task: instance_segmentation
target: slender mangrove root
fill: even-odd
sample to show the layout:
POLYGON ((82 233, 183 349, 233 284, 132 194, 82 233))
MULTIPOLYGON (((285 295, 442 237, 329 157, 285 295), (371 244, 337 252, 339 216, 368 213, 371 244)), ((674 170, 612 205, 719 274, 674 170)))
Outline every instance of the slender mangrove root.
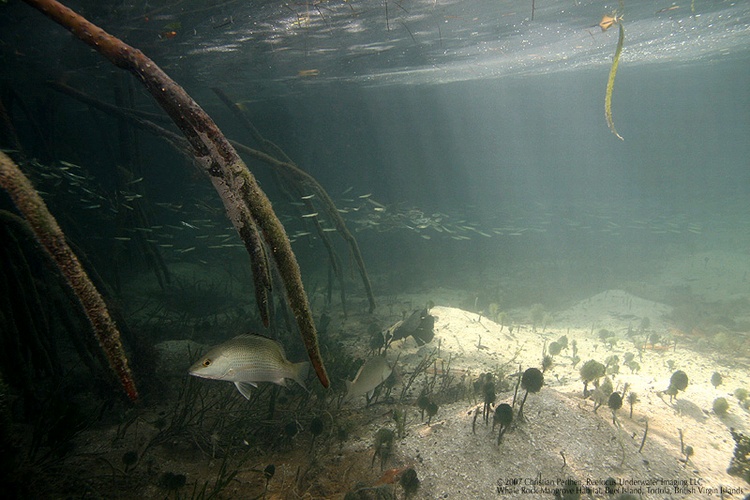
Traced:
POLYGON ((618 21, 619 34, 618 43, 610 71, 606 89, 605 102, 605 115, 608 127, 613 134, 620 140, 624 140, 622 136, 616 131, 613 120, 611 107, 612 103, 612 96, 614 84, 624 40, 624 29, 621 21, 618 21))
MULTIPOLYGON (((212 88, 215 93, 249 132, 252 137, 259 145, 262 152, 286 164, 295 165, 284 151, 274 143, 264 138, 255 126, 245 115, 239 107, 219 88, 212 88)), ((298 177, 274 169, 273 172, 283 191, 290 200, 294 201, 302 199, 308 213, 316 212, 312 200, 304 196, 307 192, 303 192, 305 186, 302 182, 297 182, 298 177), (285 185, 284 180, 289 186, 285 185)), ((333 245, 316 216, 311 221, 328 254, 331 266, 340 286, 342 308, 346 316, 346 308, 344 280, 333 245)), ((245 146, 241 148, 235 144, 236 148, 241 151, 251 149, 245 146)), ((321 185, 320 190, 324 190, 321 185)))
POLYGON ((281 161, 266 153, 248 147, 234 141, 230 141, 237 149, 279 170, 283 175, 296 177, 296 182, 301 183, 313 191, 325 212, 329 215, 337 231, 345 241, 350 248, 364 285, 369 304, 369 311, 373 312, 376 306, 371 285, 361 253, 356 240, 346 226, 344 221, 332 200, 325 190, 317 182, 314 178, 292 163, 281 161))
POLYGON ((267 329, 270 325, 270 295, 272 291, 272 285, 267 252, 260 235, 257 227, 248 213, 245 225, 240 230, 240 235, 250 256, 256 302, 262 322, 267 329))
MULTIPOLYGON (((369 312, 373 312, 376 306, 370 282, 361 253, 356 240, 350 232, 331 198, 317 180, 294 163, 279 146, 263 137, 254 125, 245 115, 242 111, 221 89, 212 88, 216 94, 250 133, 253 138, 260 146, 262 152, 232 142, 236 148, 270 165, 290 184, 294 187, 293 191, 299 195, 305 188, 312 191, 322 206, 321 208, 331 219, 337 231, 348 245, 357 265, 369 303, 369 312)), ((316 219, 315 227, 329 254, 329 259, 342 289, 342 306, 345 310, 343 291, 343 276, 339 268, 338 263, 327 236, 316 219)), ((312 207, 312 199, 306 199, 305 202, 311 212, 315 211, 312 207)))
POLYGON ((62 26, 100 53, 116 66, 128 71, 137 77, 187 138, 196 160, 209 176, 224 204, 229 218, 241 237, 248 232, 244 228, 249 216, 259 229, 272 255, 283 281, 287 300, 293 312, 310 360, 322 385, 327 388, 330 383, 320 354, 314 322, 300 274, 299 267, 284 229, 273 209, 270 201, 235 150, 205 111, 175 82, 144 54, 111 35, 55 0, 23 0, 62 26))
MULTIPOLYGON (((8 297, 7 301, 0 301, 0 333, 4 347, 0 352, 0 362, 5 370, 4 377, 31 394, 38 386, 36 374, 41 370, 55 377, 65 375, 48 326, 55 323, 55 330, 61 327, 67 334, 78 353, 81 360, 91 372, 105 378, 112 374, 105 355, 94 336, 85 337, 79 332, 86 331, 85 325, 90 324, 73 290, 65 284, 64 278, 59 272, 45 273, 44 277, 35 275, 32 281, 19 280, 17 275, 31 272, 32 266, 51 271, 58 268, 51 256, 39 243, 33 230, 25 219, 6 210, 0 210, 0 260, 8 265, 0 266, 0 297, 8 297)), ((84 254, 73 248, 85 268, 92 270, 83 258, 84 254)), ((95 273, 88 273, 98 290, 102 290, 95 273)), ((122 338, 127 338, 127 329, 121 329, 122 338)), ((108 308, 117 322, 116 310, 108 308)))
POLYGON ((129 367, 118 329, 108 312, 106 305, 77 258, 65 241, 65 236, 43 201, 30 182, 7 155, 0 151, 0 185, 10 196, 16 206, 32 228, 37 239, 52 257, 68 284, 74 291, 83 308, 112 369, 117 375, 128 397, 133 401, 138 400, 138 394, 132 374, 129 367))
POLYGON ((151 133, 154 135, 163 139, 179 153, 187 157, 189 161, 193 161, 194 157, 190 154, 191 148, 185 137, 157 125, 150 117, 157 116, 166 119, 171 122, 169 117, 159 115, 147 114, 148 117, 141 113, 135 113, 135 110, 121 108, 92 97, 87 94, 67 85, 57 82, 47 82, 48 86, 57 91, 84 103, 93 108, 98 109, 109 115, 113 115, 121 119, 127 120, 132 124, 140 129, 151 133))
POLYGON ((273 142, 264 138, 255 126, 242 111, 227 95, 224 91, 219 88, 215 87, 211 89, 250 133, 253 138, 258 144, 263 152, 272 156, 283 162, 293 163, 286 153, 277 145, 273 142))

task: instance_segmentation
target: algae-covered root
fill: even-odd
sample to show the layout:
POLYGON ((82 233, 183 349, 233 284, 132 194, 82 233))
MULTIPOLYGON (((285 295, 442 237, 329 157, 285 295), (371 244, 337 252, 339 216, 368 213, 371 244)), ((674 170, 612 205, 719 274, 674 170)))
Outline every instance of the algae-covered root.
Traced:
POLYGON ((614 84, 624 40, 624 29, 622 23, 618 21, 619 35, 618 42, 609 75, 606 89, 605 100, 605 115, 608 127, 613 134, 620 140, 625 140, 617 131, 614 124, 612 114, 612 96, 614 84))

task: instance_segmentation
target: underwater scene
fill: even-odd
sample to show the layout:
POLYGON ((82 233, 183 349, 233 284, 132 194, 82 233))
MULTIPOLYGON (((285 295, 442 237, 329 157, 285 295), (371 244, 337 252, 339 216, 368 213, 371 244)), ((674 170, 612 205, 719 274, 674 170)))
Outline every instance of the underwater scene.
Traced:
POLYGON ((86 499, 750 499, 750 0, 0 0, 0 481, 5 498, 86 499))

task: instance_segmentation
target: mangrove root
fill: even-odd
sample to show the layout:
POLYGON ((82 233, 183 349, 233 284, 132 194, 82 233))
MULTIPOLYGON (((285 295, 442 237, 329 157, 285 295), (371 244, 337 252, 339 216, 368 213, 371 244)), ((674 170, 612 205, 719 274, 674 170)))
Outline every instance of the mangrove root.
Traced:
MULTIPOLYGON (((253 138, 260 146, 261 151, 257 151, 242 145, 232 142, 236 148, 270 165, 274 170, 286 183, 289 190, 299 199, 309 192, 315 193, 315 198, 304 196, 304 202, 309 214, 316 211, 313 205, 313 200, 320 202, 320 210, 326 213, 333 223, 336 230, 348 245, 357 265, 368 298, 370 314, 374 311, 376 305, 370 282, 361 253, 356 240, 350 232, 331 198, 317 180, 294 163, 279 146, 263 137, 254 125, 245 115, 239 107, 219 88, 212 89, 222 101, 250 133, 253 138)), ((329 255, 329 259, 334 273, 338 280, 342 291, 342 305, 345 311, 343 277, 332 245, 316 217, 313 221, 315 228, 329 255)))
POLYGON ((102 298, 81 265, 78 259, 66 242, 64 234, 31 183, 8 156, 0 151, 0 185, 10 196, 16 206, 32 228, 37 239, 49 253, 79 300, 87 316, 112 369, 117 375, 128 397, 135 402, 138 398, 138 394, 132 374, 130 370, 117 326, 112 319, 102 298))
MULTIPOLYGON (((311 362, 322 385, 328 387, 329 381, 319 350, 314 322, 300 274, 299 267, 284 229, 273 209, 270 201, 238 154, 210 117, 186 92, 143 53, 111 35, 55 0, 23 0, 63 26, 100 53, 116 66, 128 71, 138 78, 187 138, 197 162, 209 176, 225 207, 229 218, 241 237, 248 235, 246 227, 251 221, 256 224, 281 275, 289 305, 293 312, 311 362)), ((254 248, 253 242, 245 242, 246 247, 254 248)))

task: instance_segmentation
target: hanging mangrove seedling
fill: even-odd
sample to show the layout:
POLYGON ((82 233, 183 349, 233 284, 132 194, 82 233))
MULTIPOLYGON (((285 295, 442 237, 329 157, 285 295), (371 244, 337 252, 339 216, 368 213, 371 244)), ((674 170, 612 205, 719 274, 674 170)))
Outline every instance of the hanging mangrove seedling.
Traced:
POLYGON ((685 372, 681 370, 676 370, 672 375, 670 379, 670 383, 668 388, 667 388, 666 392, 670 397, 670 403, 674 399, 679 391, 683 391, 687 388, 689 381, 688 377, 685 372))
MULTIPOLYGON (((613 120, 612 113, 612 96, 615 80, 624 41, 624 30, 622 22, 623 16, 616 10, 610 15, 604 15, 599 25, 604 32, 613 26, 617 24, 619 32, 618 41, 615 53, 610 70, 606 89, 605 100, 605 116, 608 127, 613 134, 620 140, 624 140, 622 136, 616 131, 613 120)), ((623 7, 623 2, 620 0, 620 12, 623 7)))
POLYGON ((399 483, 404 491, 404 498, 407 499, 414 495, 419 488, 420 484, 416 471, 411 467, 404 471, 399 479, 399 483))
POLYGON ((579 371, 582 380, 584 384, 583 394, 585 399, 589 395, 588 388, 588 384, 593 383, 597 387, 600 378, 605 375, 606 369, 605 365, 592 359, 586 362, 579 371))
POLYGON ((711 384, 716 388, 720 385, 722 384, 723 380, 722 375, 718 372, 714 372, 711 377, 711 384))
POLYGON ((628 396, 628 402, 630 406, 630 411, 629 418, 632 419, 633 411, 633 405, 639 401, 637 394, 637 393, 631 391, 628 396))
POLYGON ((497 442, 498 446, 500 444, 502 437, 509 427, 513 419, 513 414, 512 407, 506 403, 502 403, 496 407, 493 422, 493 432, 496 424, 500 426, 497 442))
POLYGON ((523 416, 523 408, 529 392, 536 393, 541 389, 544 384, 544 375, 538 368, 528 368, 523 374, 521 381, 522 388, 526 390, 526 392, 519 408, 518 418, 521 420, 523 416))

